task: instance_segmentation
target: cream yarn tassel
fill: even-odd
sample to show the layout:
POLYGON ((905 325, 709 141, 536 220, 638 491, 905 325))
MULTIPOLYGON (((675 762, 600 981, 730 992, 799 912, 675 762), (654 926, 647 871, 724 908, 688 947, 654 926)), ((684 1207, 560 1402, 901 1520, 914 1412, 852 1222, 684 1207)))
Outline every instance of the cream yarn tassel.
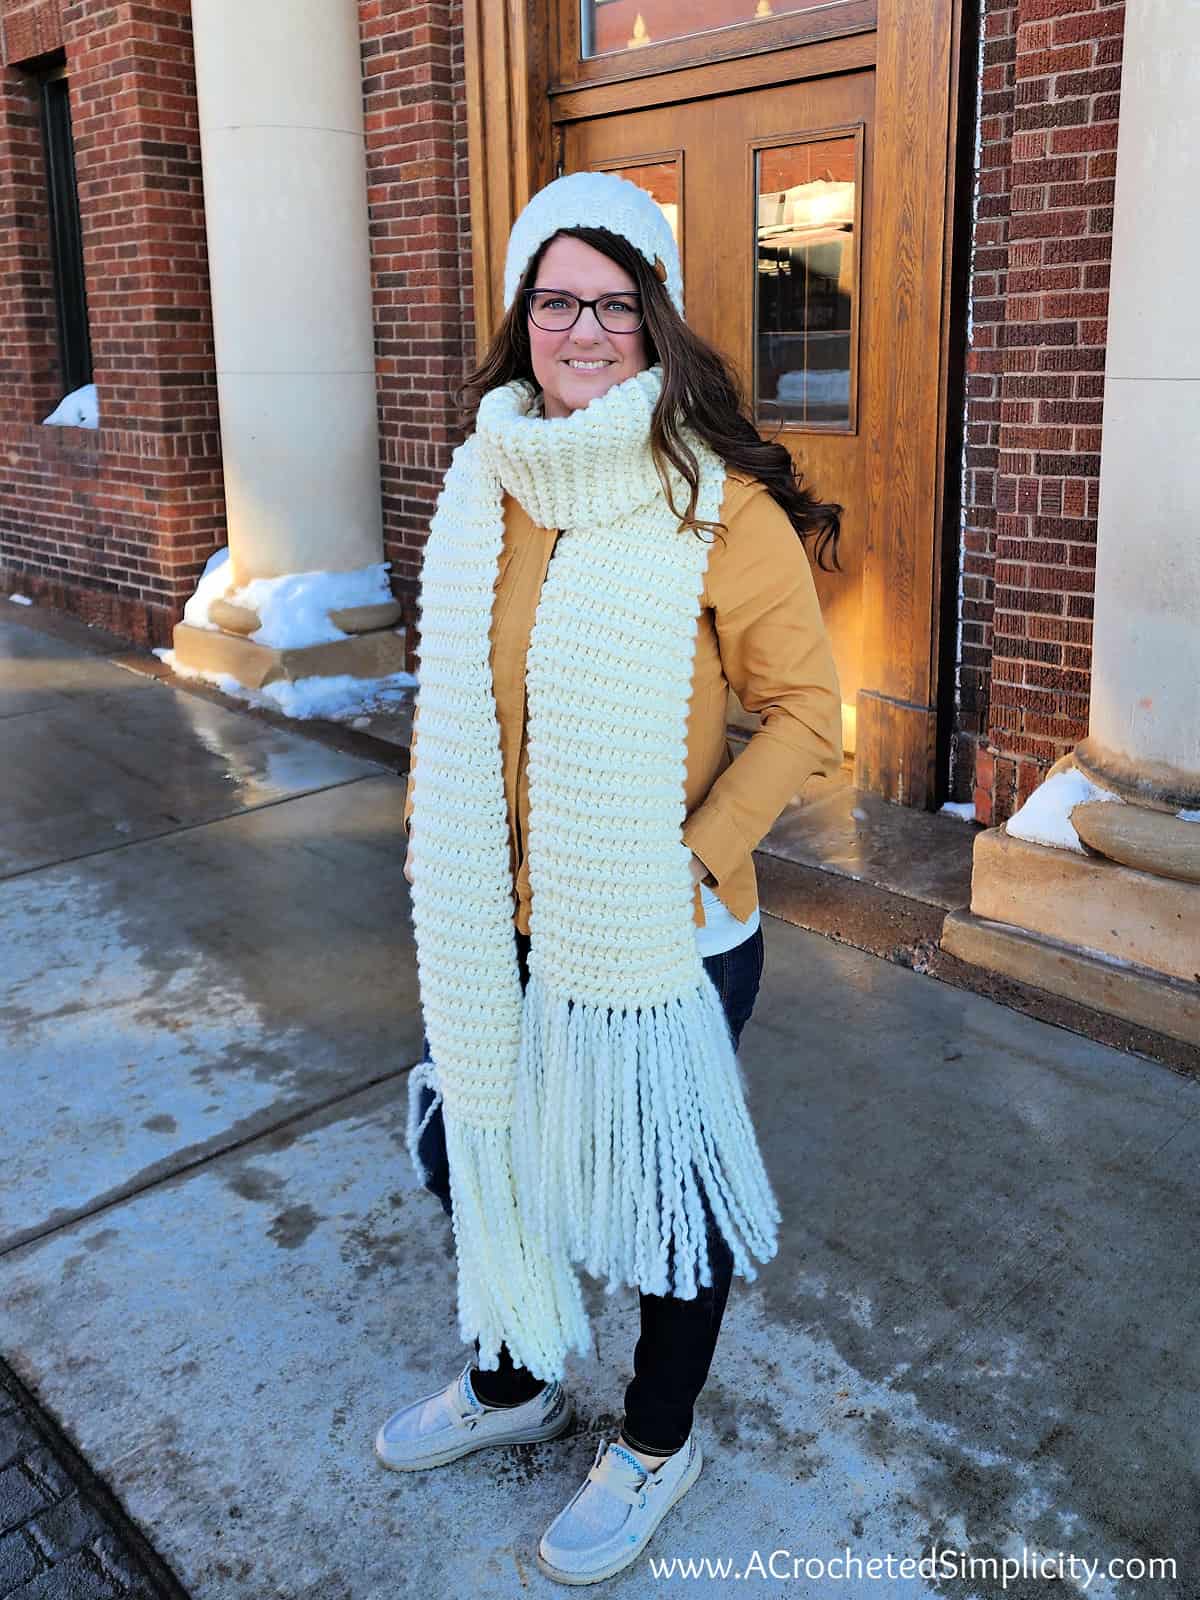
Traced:
POLYGON ((734 1259, 734 1271, 750 1280, 757 1277, 750 1252, 765 1260, 775 1253, 774 1227, 781 1220, 750 1124, 724 1010, 708 976, 692 992, 657 1005, 617 1010, 550 998, 541 980, 530 975, 518 1067, 513 1150, 514 1174, 526 1236, 537 1237, 611 1286, 633 1283, 647 1293, 692 1298, 712 1281, 697 1174, 734 1259))

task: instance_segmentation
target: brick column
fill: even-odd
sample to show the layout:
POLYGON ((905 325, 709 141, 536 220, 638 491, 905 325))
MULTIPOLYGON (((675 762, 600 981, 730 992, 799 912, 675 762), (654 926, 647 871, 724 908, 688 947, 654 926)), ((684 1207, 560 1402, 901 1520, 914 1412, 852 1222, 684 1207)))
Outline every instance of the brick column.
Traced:
POLYGON ((963 647, 957 758, 975 739, 975 811, 982 822, 1003 821, 1086 731, 1108 287, 1124 10, 1120 0, 1019 0, 985 7, 981 158, 968 382, 963 574, 963 647))
MULTIPOLYGON (((1200 1039, 1200 823, 1174 813, 1200 804, 1200 496, 1193 457, 1200 430, 1200 315, 1194 290, 1200 223, 1193 205, 1200 144, 1193 100, 1194 62, 1200 54, 1200 9, 1162 0, 1128 0, 1127 54, 1112 222, 1112 305, 1102 454, 1096 467, 1099 524, 1094 671, 1090 677, 1090 736, 1056 763, 1038 809, 1044 814, 1036 836, 1063 840, 1056 846, 1034 842, 1008 827, 985 831, 976 840, 970 913, 952 913, 942 930, 944 949, 1193 1044, 1200 1039), (1111 794, 1090 799, 1072 765, 1111 794)), ((1042 306, 1061 297, 1086 320, 1086 288, 1046 291, 1042 306)), ((1042 672, 1043 655, 1029 650, 1013 658, 1024 663, 1026 694, 1042 672)), ((1068 647, 1060 630, 1070 619, 1069 608, 1053 632, 1023 636, 1068 647)), ((1075 570, 1073 541, 1046 575, 1075 570)), ((1065 399, 1063 428, 1088 429, 1065 399)), ((1047 592, 1082 596, 1086 587, 1069 583, 1047 592)), ((1056 264, 1076 271, 1087 261, 1086 253, 1056 264)), ((1028 571, 1038 572, 1041 558, 1026 549, 1028 571)), ((1060 348, 1078 353, 1082 346, 1065 335, 1060 348)))
POLYGON ((359 0, 361 27, 382 474, 385 547, 400 588, 414 595, 425 537, 451 451, 462 438, 454 396, 473 354, 473 305, 461 0, 359 0))

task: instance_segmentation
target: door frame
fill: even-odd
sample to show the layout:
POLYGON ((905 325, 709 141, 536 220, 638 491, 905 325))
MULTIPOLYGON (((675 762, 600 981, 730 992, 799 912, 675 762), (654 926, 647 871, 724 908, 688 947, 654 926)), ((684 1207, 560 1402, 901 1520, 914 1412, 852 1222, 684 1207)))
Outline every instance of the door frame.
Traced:
POLYGON ((946 774, 939 770, 939 709, 952 705, 949 601, 957 570, 956 474, 946 469, 960 423, 948 415, 958 363, 952 311, 957 190, 968 177, 960 146, 963 0, 878 0, 876 29, 666 72, 570 86, 552 85, 551 26, 554 0, 464 0, 464 40, 476 339, 484 350, 501 318, 503 261, 511 224, 530 196, 554 176, 560 151, 555 126, 578 117, 654 105, 656 87, 666 99, 804 78, 875 66, 874 179, 861 284, 872 334, 860 358, 862 383, 892 397, 869 444, 862 585, 863 683, 857 697, 856 785, 904 805, 929 808, 940 802, 946 774))

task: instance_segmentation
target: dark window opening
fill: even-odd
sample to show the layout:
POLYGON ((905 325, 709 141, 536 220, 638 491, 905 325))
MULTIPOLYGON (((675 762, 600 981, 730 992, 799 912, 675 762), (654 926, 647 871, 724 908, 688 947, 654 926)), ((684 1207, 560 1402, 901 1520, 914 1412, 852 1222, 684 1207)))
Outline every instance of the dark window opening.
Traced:
POLYGON ((78 199, 67 78, 61 71, 43 78, 41 87, 42 117, 48 203, 61 363, 65 394, 92 382, 93 374, 83 261, 81 226, 78 199))

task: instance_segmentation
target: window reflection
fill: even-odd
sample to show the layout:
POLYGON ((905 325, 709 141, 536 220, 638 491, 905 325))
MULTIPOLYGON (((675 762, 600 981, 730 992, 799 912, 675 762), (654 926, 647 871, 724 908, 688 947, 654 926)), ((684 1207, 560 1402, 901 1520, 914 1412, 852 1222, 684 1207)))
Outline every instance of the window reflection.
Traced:
POLYGON ((601 170, 609 171, 634 183, 651 195, 665 215, 682 256, 682 239, 680 223, 680 182, 678 158, 614 166, 604 165, 601 170))
POLYGON ((852 426, 852 341, 856 272, 855 236, 857 140, 848 136, 757 151, 757 258, 755 310, 756 398, 760 417, 801 426, 848 429, 852 426))
POLYGON ((686 7, 677 0, 581 0, 581 56, 586 57, 630 50, 739 24, 835 4, 839 0, 690 0, 686 7))

